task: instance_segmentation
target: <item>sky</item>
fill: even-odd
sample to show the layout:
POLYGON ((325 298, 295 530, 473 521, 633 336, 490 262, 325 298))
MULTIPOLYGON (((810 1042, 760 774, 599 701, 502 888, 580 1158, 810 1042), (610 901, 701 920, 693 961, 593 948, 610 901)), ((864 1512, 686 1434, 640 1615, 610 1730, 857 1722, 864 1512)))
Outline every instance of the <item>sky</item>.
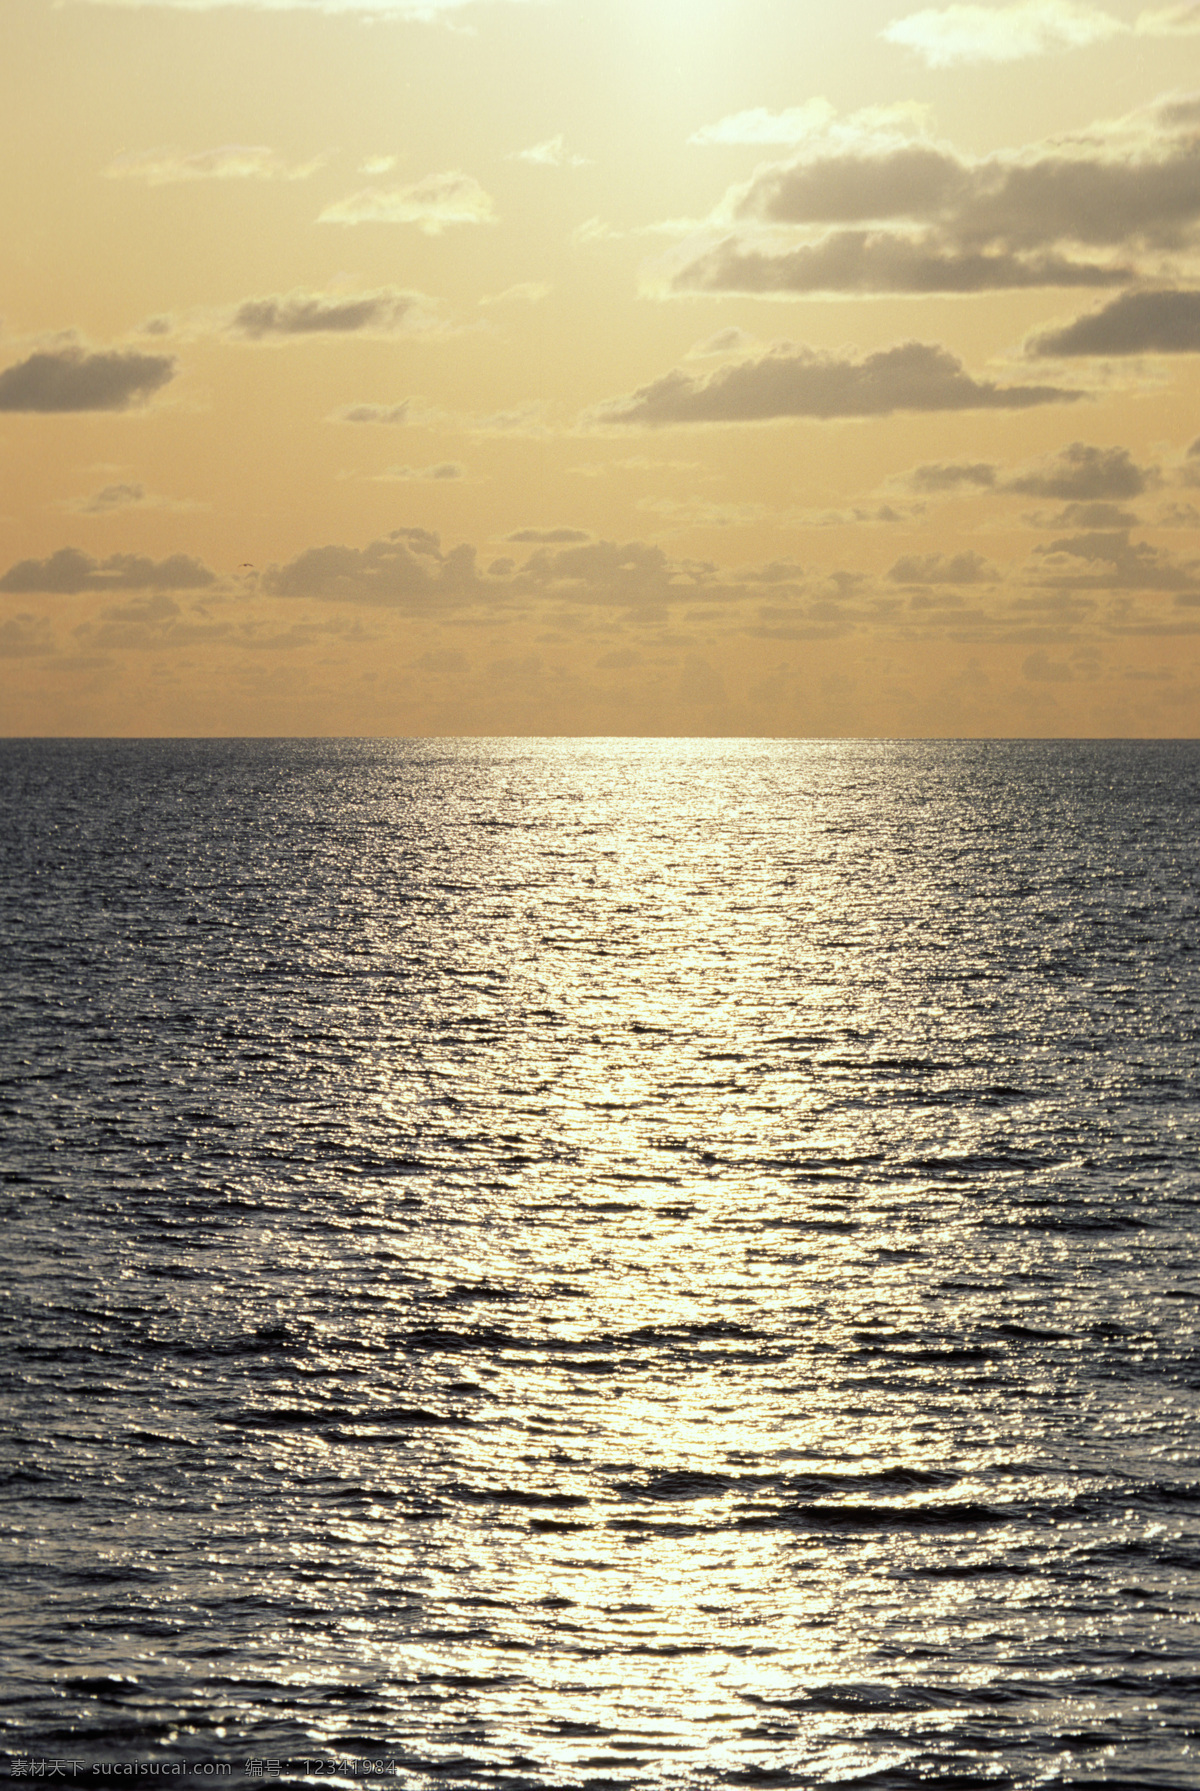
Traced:
POLYGON ((796 0, 6 0, 0 108, 0 734, 20 735, 1196 736, 1200 731, 1200 4, 1025 0, 1000 5, 796 0))

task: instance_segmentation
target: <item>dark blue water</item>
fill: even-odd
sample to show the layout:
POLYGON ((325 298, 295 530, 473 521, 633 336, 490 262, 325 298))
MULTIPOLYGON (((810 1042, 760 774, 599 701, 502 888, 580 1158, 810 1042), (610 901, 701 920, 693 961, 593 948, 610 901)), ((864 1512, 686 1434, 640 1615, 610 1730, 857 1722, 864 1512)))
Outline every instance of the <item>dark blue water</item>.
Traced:
POLYGON ((1200 1477, 1197 1207, 1200 1194, 1200 747, 1192 743, 324 742, 0 743, 0 992, 7 1675, 0 1739, 21 1778, 175 1777, 428 1787, 1200 1787, 1200 1477))

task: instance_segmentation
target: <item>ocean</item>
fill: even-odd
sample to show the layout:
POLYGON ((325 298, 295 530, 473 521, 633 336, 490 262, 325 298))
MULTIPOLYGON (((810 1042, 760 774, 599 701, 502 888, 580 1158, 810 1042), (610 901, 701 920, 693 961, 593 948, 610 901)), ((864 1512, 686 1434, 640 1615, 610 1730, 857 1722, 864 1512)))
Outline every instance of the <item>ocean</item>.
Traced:
POLYGON ((1200 1100, 1200 745, 1195 743, 510 740, 0 742, 0 957, 6 1685, 0 1743, 15 1778, 475 1788, 926 1787, 1200 1788, 1200 1100))

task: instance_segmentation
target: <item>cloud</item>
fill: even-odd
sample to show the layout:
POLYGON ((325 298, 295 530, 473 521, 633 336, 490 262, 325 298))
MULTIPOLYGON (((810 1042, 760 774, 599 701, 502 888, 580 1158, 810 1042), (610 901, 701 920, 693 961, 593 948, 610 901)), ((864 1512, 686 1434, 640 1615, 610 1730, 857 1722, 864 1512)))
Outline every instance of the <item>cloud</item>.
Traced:
POLYGON ((964 488, 989 489, 995 485, 997 469, 992 463, 966 462, 942 462, 919 465, 909 474, 906 482, 915 490, 932 494, 958 490, 964 488))
POLYGON ((687 351, 686 359, 700 359, 748 352, 759 344, 754 336, 737 326, 729 326, 696 344, 687 351))
POLYGON ((459 604, 477 597, 485 587, 475 567, 475 548, 465 544, 443 554, 438 535, 422 529, 400 529, 362 549, 333 545, 306 550, 287 564, 269 566, 260 585, 266 594, 284 598, 308 598, 362 603, 433 614, 450 600, 459 604))
POLYGON ((929 236, 914 236, 892 231, 837 230, 817 242, 788 249, 761 249, 734 235, 700 253, 672 276, 671 287, 676 293, 831 294, 971 293, 1046 287, 1096 287, 1120 283, 1131 277, 1132 269, 1071 261, 1062 255, 947 249, 929 236))
POLYGON ((473 177, 457 171, 431 175, 410 186, 397 189, 367 188, 327 207, 319 215, 318 222, 351 225, 370 222, 412 224, 427 234, 436 235, 452 225, 493 223, 497 220, 493 199, 473 177))
POLYGON ((1124 447, 1100 448, 1076 441, 1031 470, 1005 481, 1004 490, 1019 494, 1082 502, 1128 498, 1140 495, 1158 480, 1154 470, 1138 466, 1124 447))
POLYGON ((1159 290, 1126 291, 1093 313, 1083 314, 1065 327, 1036 334, 1026 346, 1032 355, 1053 356, 1200 353, 1200 290, 1159 290))
POLYGON ((398 426, 407 422, 410 408, 410 400, 406 400, 391 404, 365 403, 354 404, 332 413, 329 420, 342 423, 398 426))
POLYGON ((1064 661, 1053 661, 1044 650, 1039 650, 1026 658, 1021 669, 1025 678, 1032 681, 1065 682, 1074 680, 1074 672, 1070 664, 1064 661))
POLYGON ((1200 35, 1200 5, 1191 0, 1191 3, 1179 4, 1143 12, 1136 21, 1135 30, 1140 34, 1168 37, 1200 35))
POLYGON ((548 297, 553 288, 544 282, 517 282, 494 294, 485 295, 477 301, 480 306, 489 306, 514 302, 538 303, 548 297))
POLYGON ((983 557, 972 551, 965 551, 951 556, 935 553, 922 556, 912 555, 902 557, 892 566, 887 575, 892 581, 907 584, 949 583, 954 584, 993 582, 998 575, 983 557))
POLYGON ((574 228, 569 239, 574 247, 588 247, 599 243, 621 239, 624 233, 597 216, 584 221, 574 228))
POLYGON ((504 539, 516 543, 561 544, 586 542, 591 538, 586 531, 565 527, 548 529, 526 528, 512 532, 504 539))
POLYGON ((870 139, 878 148, 930 133, 932 118, 930 108, 917 102, 907 101, 885 106, 860 109, 840 119, 833 105, 822 96, 776 114, 759 107, 731 115, 695 132, 687 141, 697 145, 798 145, 820 141, 828 148, 838 144, 861 144, 870 139))
POLYGON ((179 605, 163 592, 137 599, 127 604, 104 608, 99 623, 85 622, 73 631, 81 645, 94 650, 125 650, 142 651, 169 648, 189 648, 226 637, 232 632, 228 622, 215 623, 204 620, 194 622, 183 620, 179 605))
POLYGON ((1110 591, 1114 590, 1171 592, 1186 597, 1200 593, 1200 560, 1181 563, 1167 553, 1143 542, 1132 543, 1127 529, 1089 531, 1056 540, 1037 550, 1040 562, 1031 569, 1037 583, 1053 591, 1110 591))
POLYGON ((147 503, 147 491, 141 483, 124 482, 107 485, 89 497, 73 501, 69 507, 80 514, 101 515, 125 509, 142 506, 147 503))
POLYGON ((561 134, 517 152, 510 158, 537 165, 553 167, 578 167, 590 165, 588 158, 573 153, 568 150, 564 138, 561 134))
POLYGON ((176 512, 186 512, 205 507, 193 501, 169 498, 150 492, 140 482, 122 481, 107 485, 89 496, 64 501, 61 507, 77 515, 92 516, 104 516, 131 509, 152 509, 176 512))
POLYGON ((54 645, 52 631, 48 620, 23 613, 0 623, 0 657, 10 658, 44 656, 52 652, 54 645))
POLYGON ((826 129, 835 117, 835 108, 822 96, 779 113, 772 113, 762 108, 755 108, 724 117, 716 123, 699 129, 689 137, 688 142, 697 145, 736 144, 778 145, 799 143, 826 129))
POLYGON ((50 413, 123 410, 143 402, 173 378, 177 367, 173 357, 118 350, 92 352, 75 343, 37 352, 0 373, 0 412, 50 413))
POLYGON ((186 154, 170 147, 137 152, 122 152, 103 172, 107 179, 141 179, 153 186, 191 182, 200 180, 273 179, 299 180, 308 178, 324 165, 326 158, 321 156, 300 164, 289 165, 268 146, 232 144, 186 154))
POLYGON ((1117 504, 1105 501, 1087 502, 1072 501, 1065 504, 1059 513, 1048 518, 1027 518, 1040 528, 1074 529, 1086 531, 1103 530, 1128 530, 1138 525, 1139 519, 1136 513, 1122 508, 1117 504))
POLYGON ((227 326, 231 333, 256 341, 271 338, 291 338, 316 334, 365 334, 385 336, 431 326, 430 301, 419 294, 387 288, 363 294, 342 296, 301 291, 246 300, 237 307, 227 326))
POLYGON ((881 33, 885 39, 915 52, 932 68, 984 62, 1008 62, 1105 41, 1130 29, 1123 21, 1078 0, 1019 0, 1018 4, 997 7, 957 4, 941 9, 928 8, 890 23, 881 33))
POLYGON ((0 591, 22 594, 34 593, 72 595, 89 592, 193 590, 209 587, 217 581, 214 574, 197 560, 180 552, 157 562, 143 556, 117 553, 102 561, 71 547, 59 549, 46 560, 28 559, 15 563, 0 580, 0 591))
POLYGON ((673 292, 829 293, 956 292, 1124 284, 1146 272, 1161 280, 1164 254, 1186 258, 1200 252, 1200 99, 1171 96, 1127 117, 1020 149, 973 158, 946 144, 892 130, 837 128, 815 136, 791 161, 763 164, 747 182, 731 187, 713 213, 706 232, 677 249, 664 272, 673 292))
POLYGON ((372 476, 376 482, 440 481, 457 480, 464 477, 465 469, 462 464, 455 462, 443 462, 419 468, 406 465, 394 466, 372 476))
POLYGON ((657 426, 682 423, 756 421, 786 417, 834 418, 884 416, 896 411, 951 411, 975 409, 1016 409, 1078 399, 1081 394, 1049 386, 1002 386, 973 379, 956 357, 940 346, 909 341, 856 359, 783 343, 758 359, 727 364, 704 378, 676 369, 630 395, 596 407, 586 419, 595 424, 657 426))

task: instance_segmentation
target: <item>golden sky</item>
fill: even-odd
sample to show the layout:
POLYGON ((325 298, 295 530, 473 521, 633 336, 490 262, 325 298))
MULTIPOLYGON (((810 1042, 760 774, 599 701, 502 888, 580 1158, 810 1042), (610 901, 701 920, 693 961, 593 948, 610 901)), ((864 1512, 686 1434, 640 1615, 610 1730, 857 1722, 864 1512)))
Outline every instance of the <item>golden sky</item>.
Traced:
POLYGON ((1200 5, 1050 0, 922 6, 891 0, 248 0, 5 0, 0 89, 0 731, 10 734, 1196 735, 1200 730, 1200 5))

